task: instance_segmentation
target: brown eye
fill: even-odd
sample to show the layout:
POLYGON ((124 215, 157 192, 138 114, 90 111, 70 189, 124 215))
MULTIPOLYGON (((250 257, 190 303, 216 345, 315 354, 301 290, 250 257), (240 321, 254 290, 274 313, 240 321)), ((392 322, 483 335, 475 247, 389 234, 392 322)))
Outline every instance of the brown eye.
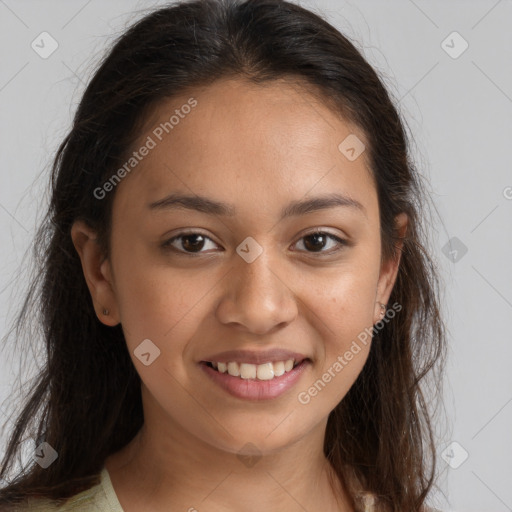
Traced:
POLYGON ((329 233, 323 232, 316 232, 305 235, 300 241, 304 241, 303 244, 305 248, 306 252, 329 254, 337 251, 341 249, 341 246, 347 245, 346 240, 340 238, 329 233), (334 249, 332 249, 333 243, 329 244, 329 241, 334 241, 334 249), (329 250, 324 250, 326 246, 329 250))
POLYGON ((207 241, 210 241, 214 243, 210 238, 200 233, 182 233, 164 242, 161 246, 165 249, 172 249, 178 252, 191 254, 205 252, 201 250, 207 245, 207 241))

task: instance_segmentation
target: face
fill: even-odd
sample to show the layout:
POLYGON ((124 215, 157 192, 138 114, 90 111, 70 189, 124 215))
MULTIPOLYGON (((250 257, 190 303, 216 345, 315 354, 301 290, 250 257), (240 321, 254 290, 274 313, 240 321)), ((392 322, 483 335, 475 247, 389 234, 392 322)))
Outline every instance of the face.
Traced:
POLYGON ((337 147, 350 135, 367 145, 364 134, 297 86, 280 82, 259 86, 228 79, 158 105, 135 149, 150 148, 114 189, 111 253, 95 270, 95 250, 83 225, 74 225, 73 236, 100 319, 111 326, 121 322, 129 353, 142 380, 145 415, 189 434, 214 447, 234 453, 250 442, 264 454, 298 441, 325 424, 329 414, 349 390, 365 364, 371 343, 356 341, 381 318, 379 302, 387 303, 399 261, 381 263, 381 242, 377 195, 364 152, 354 160, 337 147), (178 195, 190 196, 192 200, 170 201, 178 195), (232 373, 242 372, 241 378, 224 373, 227 365, 232 373), (172 128, 165 124, 174 113, 172 128), (107 318, 102 314, 103 307, 111 311, 107 318))

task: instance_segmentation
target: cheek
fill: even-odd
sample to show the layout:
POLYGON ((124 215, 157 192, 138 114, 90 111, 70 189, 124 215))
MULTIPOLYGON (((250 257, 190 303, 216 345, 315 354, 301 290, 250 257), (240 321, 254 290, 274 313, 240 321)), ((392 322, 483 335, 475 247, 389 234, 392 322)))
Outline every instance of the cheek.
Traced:
POLYGON ((200 323, 200 316, 204 314, 205 294, 219 280, 206 271, 203 275, 192 274, 183 269, 171 269, 156 262, 151 257, 134 253, 118 260, 116 270, 116 294, 120 315, 120 319, 128 346, 131 352, 145 339, 150 339, 167 359, 166 366, 171 365, 175 355, 182 353, 188 340, 192 338, 200 323))
POLYGON ((309 279, 303 282, 303 291, 301 295, 306 304, 324 324, 326 337, 332 342, 343 342, 349 335, 357 335, 360 330, 372 325, 375 306, 378 277, 378 268, 376 262, 353 257, 352 261, 324 275, 312 273, 309 279))
POLYGON ((347 392, 361 371, 367 359, 371 343, 375 304, 375 296, 378 276, 377 261, 359 258, 357 262, 343 267, 323 278, 315 278, 303 283, 305 291, 301 294, 306 307, 305 312, 309 317, 308 321, 313 325, 313 333, 322 337, 316 345, 318 365, 315 374, 320 379, 319 390, 325 384, 334 406, 347 392))

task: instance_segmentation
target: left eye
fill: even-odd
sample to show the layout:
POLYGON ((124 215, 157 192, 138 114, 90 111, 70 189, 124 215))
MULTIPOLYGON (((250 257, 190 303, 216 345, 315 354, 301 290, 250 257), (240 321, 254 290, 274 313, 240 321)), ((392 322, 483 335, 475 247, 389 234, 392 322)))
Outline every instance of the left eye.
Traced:
POLYGON ((306 235, 299 240, 299 242, 304 240, 308 242, 306 243, 302 242, 304 246, 313 249, 310 251, 307 252, 319 253, 317 252, 330 254, 331 253, 336 252, 341 249, 340 245, 341 246, 347 245, 346 240, 340 238, 336 236, 326 232, 314 232, 306 235), (327 240, 335 241, 334 245, 335 249, 324 251, 325 245, 326 247, 327 240))
MULTIPOLYGON (((329 233, 320 231, 307 234, 300 239, 296 244, 302 242, 307 252, 320 253, 331 253, 336 252, 342 248, 340 246, 347 245, 347 241, 329 233), (328 241, 334 242, 334 247, 339 246, 337 249, 324 251, 328 241)), ((218 245, 212 239, 198 232, 192 232, 190 233, 182 233, 164 242, 161 246, 165 249, 172 249, 184 254, 190 254, 201 253, 207 241, 211 241, 214 245, 218 245), (177 248, 174 243, 177 242, 183 248, 177 248)))

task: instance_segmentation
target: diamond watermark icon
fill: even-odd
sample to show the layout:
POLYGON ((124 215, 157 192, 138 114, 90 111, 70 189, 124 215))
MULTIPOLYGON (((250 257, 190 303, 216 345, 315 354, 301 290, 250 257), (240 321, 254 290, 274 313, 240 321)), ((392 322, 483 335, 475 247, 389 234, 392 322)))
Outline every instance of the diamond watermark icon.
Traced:
POLYGON ((470 454, 457 442, 453 441, 449 446, 445 448, 441 454, 442 459, 453 469, 456 469, 462 465, 466 461, 470 454))
POLYGON ((262 254, 263 248, 257 243, 255 239, 251 237, 247 237, 242 243, 237 246, 236 251, 247 263, 251 263, 258 257, 262 254))
POLYGON ((456 263, 461 260, 468 251, 467 247, 461 240, 456 237, 452 237, 443 247, 442 250, 443 254, 453 263, 456 263))
POLYGON ((363 142, 354 134, 350 134, 339 144, 338 149, 349 161, 353 161, 357 159, 365 150, 365 146, 363 142))
POLYGON ((138 345, 134 351, 134 355, 145 365, 147 366, 151 365, 154 361, 160 354, 160 349, 149 339, 145 339, 138 345))
POLYGON ((46 59, 50 57, 57 49, 59 45, 57 41, 47 32, 43 31, 32 41, 31 46, 32 48, 41 58, 46 59))
POLYGON ((246 467, 250 468, 254 466, 261 458, 261 453, 259 449, 255 445, 251 443, 246 443, 242 448, 237 455, 237 457, 246 467))
POLYGON ((468 42, 463 38, 461 34, 456 31, 452 31, 441 43, 441 48, 453 59, 457 59, 466 51, 469 46, 468 42))
POLYGON ((54 448, 50 444, 46 442, 42 442, 35 450, 32 457, 35 461, 44 469, 48 468, 57 458, 58 454, 54 448))

